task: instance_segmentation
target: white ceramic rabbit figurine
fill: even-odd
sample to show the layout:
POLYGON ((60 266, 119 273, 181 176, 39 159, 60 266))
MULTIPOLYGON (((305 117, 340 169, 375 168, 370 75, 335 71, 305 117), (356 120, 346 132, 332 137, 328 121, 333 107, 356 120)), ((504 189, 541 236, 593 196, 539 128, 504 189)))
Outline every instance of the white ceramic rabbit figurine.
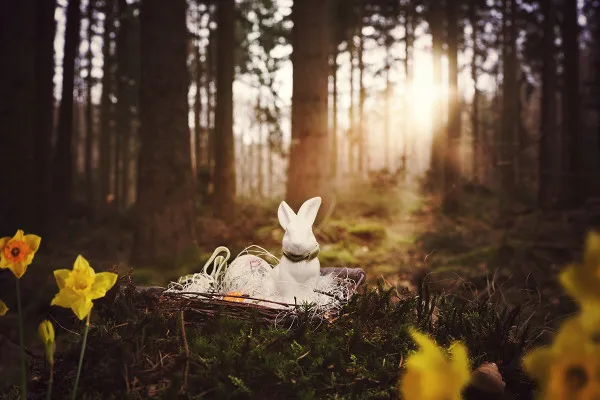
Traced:
POLYGON ((286 303, 294 304, 294 299, 309 279, 318 277, 320 273, 320 263, 318 259, 319 246, 313 233, 312 228, 321 204, 321 197, 316 197, 306 201, 296 214, 284 200, 280 205, 278 211, 278 217, 280 225, 285 231, 282 244, 283 254, 279 264, 273 268, 271 276, 276 289, 281 295, 286 303))

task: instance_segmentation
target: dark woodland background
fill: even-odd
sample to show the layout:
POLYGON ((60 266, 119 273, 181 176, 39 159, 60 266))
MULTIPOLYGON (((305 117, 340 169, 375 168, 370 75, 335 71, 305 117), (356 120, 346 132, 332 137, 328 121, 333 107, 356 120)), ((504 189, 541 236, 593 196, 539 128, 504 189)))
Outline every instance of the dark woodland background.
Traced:
MULTIPOLYGON (((236 242, 262 244, 253 231, 273 220, 278 202, 284 198, 294 207, 315 194, 324 197, 321 220, 354 222, 343 212, 381 204, 405 204, 400 213, 379 215, 388 230, 397 214, 407 218, 410 198, 437 228, 462 209, 489 217, 497 234, 487 245, 507 246, 508 233, 524 214, 538 222, 529 231, 547 234, 544 240, 529 236, 533 244, 554 237, 539 221, 577 222, 575 232, 560 226, 577 248, 585 230, 595 226, 593 209, 600 197, 600 136, 598 90, 600 72, 600 1, 435 0, 271 1, 211 1, 107 0, 71 1, 24 0, 3 2, 0 11, 0 125, 2 134, 0 224, 4 236, 19 228, 42 235, 49 251, 65 247, 81 253, 95 246, 109 259, 115 249, 121 251, 112 262, 142 267, 175 260, 191 248, 236 242), (489 196, 483 202, 494 210, 480 210, 468 201, 476 194, 489 196), (124 240, 117 231, 130 233, 124 240)), ((405 231, 416 237, 419 233, 405 221, 405 231)), ((363 223, 376 213, 363 212, 363 223)))

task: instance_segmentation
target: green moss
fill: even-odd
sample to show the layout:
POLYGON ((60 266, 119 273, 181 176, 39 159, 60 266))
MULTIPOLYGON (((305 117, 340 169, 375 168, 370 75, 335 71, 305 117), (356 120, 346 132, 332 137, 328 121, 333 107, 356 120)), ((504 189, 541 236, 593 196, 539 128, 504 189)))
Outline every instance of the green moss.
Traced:
POLYGON ((319 259, 323 267, 346 267, 353 266, 357 263, 357 259, 351 251, 347 248, 342 245, 338 245, 328 246, 323 246, 319 255, 319 259))
POLYGON ((348 231, 349 234, 364 241, 380 243, 386 238, 387 234, 387 230, 385 226, 379 223, 375 222, 368 222, 366 223, 358 224, 350 227, 348 231))
MULTIPOLYGON (((509 392, 519 394, 518 398, 530 398, 532 385, 523 378, 518 361, 526 343, 519 319, 519 311, 498 309, 488 304, 465 301, 458 298, 436 296, 421 288, 418 297, 400 298, 393 289, 380 284, 354 296, 341 311, 339 318, 333 324, 313 323, 302 314, 295 324, 278 327, 252 319, 235 319, 219 316, 193 322, 198 314, 186 312, 186 333, 190 351, 187 392, 190 397, 262 399, 267 398, 348 399, 396 398, 400 362, 415 346, 407 333, 408 326, 415 326, 432 335, 442 347, 455 340, 464 341, 475 364, 484 360, 498 362, 509 392), (438 310, 437 324, 432 324, 433 308, 438 310)), ((123 398, 134 396, 147 398, 149 389, 155 390, 157 399, 177 398, 186 366, 178 316, 154 311, 147 312, 144 297, 121 296, 117 302, 99 302, 94 306, 96 321, 91 328, 79 392, 86 398, 123 398), (128 396, 123 380, 125 370, 130 380, 128 396)), ((57 398, 67 398, 71 388, 81 344, 75 338, 70 347, 65 343, 58 348, 54 391, 57 398)), ((40 372, 29 388, 33 398, 43 398, 46 389, 43 360, 32 360, 32 370, 40 372)))

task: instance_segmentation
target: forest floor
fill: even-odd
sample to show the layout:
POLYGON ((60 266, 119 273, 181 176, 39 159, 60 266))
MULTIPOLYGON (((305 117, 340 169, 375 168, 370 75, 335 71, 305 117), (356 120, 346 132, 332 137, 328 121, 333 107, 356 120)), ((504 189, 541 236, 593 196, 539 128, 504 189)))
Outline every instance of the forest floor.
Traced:
MULTIPOLYGON (((381 279, 390 286, 405 287, 414 292, 419 281, 424 278, 437 291, 452 293, 469 301, 489 302, 520 306, 530 323, 537 327, 536 340, 545 341, 561 319, 574 311, 574 306, 557 284, 556 274, 568 263, 578 259, 587 230, 600 226, 600 212, 584 211, 539 212, 521 203, 504 204, 487 189, 466 184, 460 209, 451 217, 441 212, 439 199, 435 196, 422 194, 419 190, 404 188, 354 187, 349 189, 351 195, 341 193, 329 210, 322 210, 325 216, 315 227, 315 233, 322 249, 320 259, 322 267, 360 267, 366 271, 369 284, 381 279)), ((199 217, 200 246, 183 255, 171 265, 131 266, 127 262, 133 238, 133 224, 128 216, 108 219, 92 228, 84 221, 75 220, 43 245, 28 273, 22 280, 25 289, 26 341, 38 359, 43 354, 35 334, 37 325, 50 311, 49 302, 57 290, 50 271, 59 268, 70 268, 77 254, 83 254, 96 270, 107 270, 116 265, 123 274, 133 267, 133 282, 144 285, 165 285, 183 275, 201 270, 205 261, 216 247, 226 245, 234 256, 249 245, 259 245, 279 257, 283 232, 276 219, 278 202, 272 201, 265 204, 239 204, 237 221, 229 226, 218 220, 205 215, 199 217)), ((7 314, 0 329, 0 375, 6 376, 18 355, 16 317, 7 314)), ((0 293, 9 306, 14 303, 11 279, 0 279, 0 293)), ((62 326, 66 329, 78 329, 74 320, 74 326, 62 326)), ((53 316, 62 313, 52 307, 53 316)))

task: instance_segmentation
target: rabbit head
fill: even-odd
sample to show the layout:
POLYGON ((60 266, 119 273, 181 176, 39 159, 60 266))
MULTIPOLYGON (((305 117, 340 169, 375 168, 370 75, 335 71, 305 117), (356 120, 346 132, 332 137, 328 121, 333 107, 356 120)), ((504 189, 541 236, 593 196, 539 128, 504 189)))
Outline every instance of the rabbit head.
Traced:
POLYGON ((280 205, 278 211, 278 218, 281 226, 285 232, 282 245, 284 251, 296 255, 302 255, 307 254, 314 250, 318 245, 317 241, 313 233, 312 228, 321 204, 321 197, 316 197, 306 201, 300 208, 297 215, 284 200, 280 205))

